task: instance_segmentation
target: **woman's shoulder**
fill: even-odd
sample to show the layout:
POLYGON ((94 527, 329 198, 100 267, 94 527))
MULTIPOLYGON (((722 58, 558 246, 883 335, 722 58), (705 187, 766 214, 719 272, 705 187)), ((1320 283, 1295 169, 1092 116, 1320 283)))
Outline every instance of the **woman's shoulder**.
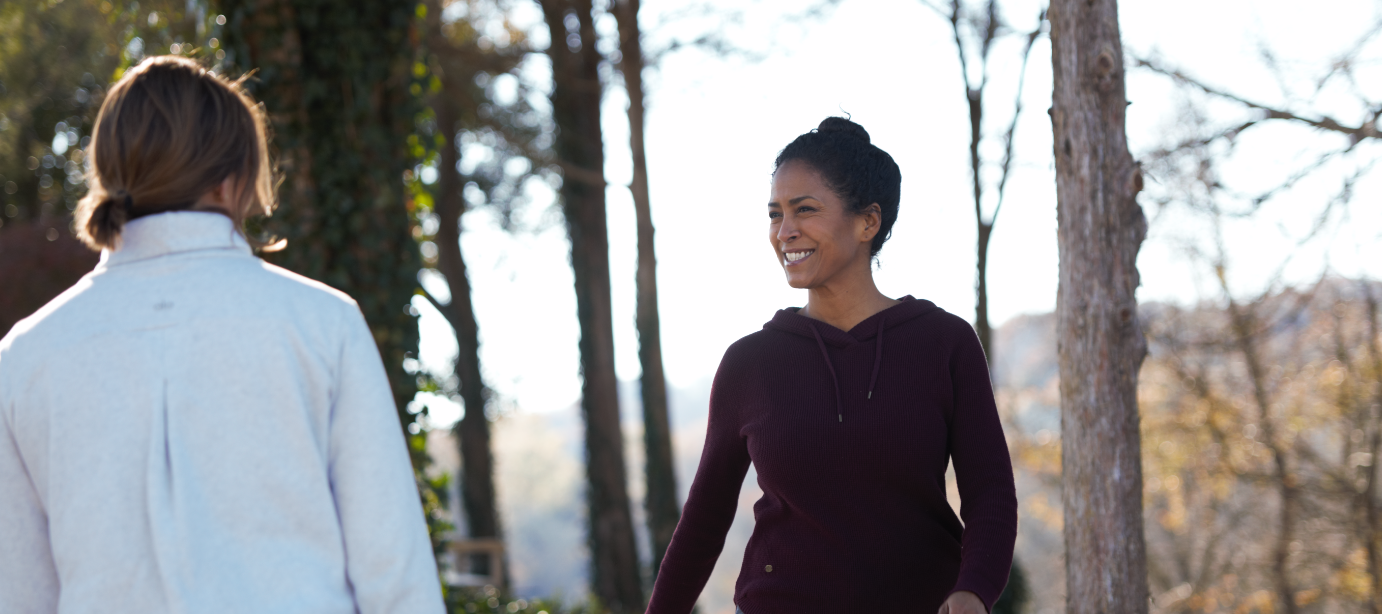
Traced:
POLYGON ((733 363, 741 363, 755 360, 757 356, 773 345, 774 341, 765 329, 750 333, 741 337, 728 346, 721 361, 722 365, 733 363))
POLYGON ((931 348, 953 358, 976 351, 983 352, 976 332, 970 321, 927 301, 927 309, 916 309, 916 316, 893 324, 889 324, 886 335, 889 339, 931 348))
POLYGON ((284 294, 291 295, 295 298, 317 304, 324 308, 343 308, 347 310, 359 310, 356 301, 346 293, 318 280, 312 279, 279 266, 260 260, 260 266, 264 274, 263 278, 271 289, 284 294))
POLYGON ((74 326, 94 316, 99 317, 103 311, 101 301, 90 296, 96 271, 87 274, 75 284, 62 292, 32 314, 16 322, 0 341, 0 360, 8 359, 12 364, 17 356, 42 348, 63 345, 62 338, 73 336, 77 331, 74 326))
POLYGON ((909 295, 903 299, 904 306, 903 317, 898 323, 898 327, 910 328, 915 331, 952 337, 956 336, 963 337, 975 335, 974 329, 969 321, 925 299, 914 299, 909 295))
POLYGON ((767 362, 780 360, 783 341, 779 334, 771 329, 765 328, 745 335, 732 343, 727 347, 719 363, 717 371, 717 378, 747 376, 756 372, 759 367, 767 362))

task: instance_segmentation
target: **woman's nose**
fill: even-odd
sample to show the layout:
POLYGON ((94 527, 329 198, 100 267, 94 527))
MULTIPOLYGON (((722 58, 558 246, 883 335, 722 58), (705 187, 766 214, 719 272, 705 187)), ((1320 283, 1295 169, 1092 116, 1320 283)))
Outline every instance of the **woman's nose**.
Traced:
POLYGON ((779 241, 786 242, 796 238, 800 234, 790 217, 784 216, 784 217, 778 228, 777 237, 779 241))

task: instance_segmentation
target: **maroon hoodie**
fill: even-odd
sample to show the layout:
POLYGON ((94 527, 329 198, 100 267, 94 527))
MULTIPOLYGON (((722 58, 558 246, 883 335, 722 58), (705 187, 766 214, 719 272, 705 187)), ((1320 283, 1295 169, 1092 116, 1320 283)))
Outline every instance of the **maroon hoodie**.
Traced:
POLYGON ((846 332, 786 308, 760 330, 741 339, 727 349, 712 386, 708 429, 701 460, 680 520, 659 572, 648 610, 649 614, 682 614, 690 612, 713 568, 735 514, 740 487, 751 461, 764 495, 754 506, 755 528, 744 556, 733 599, 746 614, 872 612, 936 612, 951 592, 965 590, 977 594, 990 609, 1007 582, 1016 533, 1017 509, 1011 464, 981 346, 969 324, 926 301, 907 297, 846 332), (953 461, 962 503, 959 520, 946 500, 946 462, 953 461))

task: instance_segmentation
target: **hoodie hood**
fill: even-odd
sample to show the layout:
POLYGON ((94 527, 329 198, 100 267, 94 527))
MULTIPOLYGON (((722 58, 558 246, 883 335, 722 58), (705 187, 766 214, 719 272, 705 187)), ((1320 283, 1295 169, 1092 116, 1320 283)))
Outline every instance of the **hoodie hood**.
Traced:
POLYGON ((875 355, 868 390, 868 398, 871 398, 882 361, 883 341, 886 330, 916 318, 940 310, 932 302, 907 295, 898 299, 899 303, 867 318, 848 331, 844 331, 829 324, 801 315, 796 307, 779 310, 769 322, 765 323, 764 328, 798 335, 815 341, 834 384, 838 421, 843 422, 843 404, 839 379, 827 349, 827 344, 839 347, 875 340, 875 355))

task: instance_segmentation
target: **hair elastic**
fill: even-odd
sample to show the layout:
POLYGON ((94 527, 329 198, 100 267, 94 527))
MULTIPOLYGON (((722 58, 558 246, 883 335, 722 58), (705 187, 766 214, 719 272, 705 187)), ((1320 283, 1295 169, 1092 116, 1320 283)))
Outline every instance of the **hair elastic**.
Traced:
POLYGON ((124 188, 107 194, 106 200, 111 209, 118 208, 124 212, 128 218, 133 209, 133 202, 132 197, 124 188))

